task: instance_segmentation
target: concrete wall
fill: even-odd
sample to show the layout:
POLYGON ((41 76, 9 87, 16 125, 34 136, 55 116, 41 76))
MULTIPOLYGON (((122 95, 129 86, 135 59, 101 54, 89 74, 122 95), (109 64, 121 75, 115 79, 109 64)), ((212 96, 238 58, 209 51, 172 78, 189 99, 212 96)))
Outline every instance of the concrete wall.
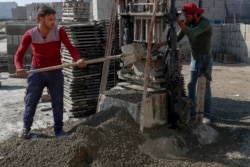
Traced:
POLYGON ((234 23, 234 20, 237 23, 250 23, 250 1, 248 0, 226 0, 226 6, 227 18, 226 22, 229 23, 234 23))
POLYGON ((49 5, 53 7, 56 11, 57 12, 56 15, 56 19, 59 21, 63 20, 62 19, 62 3, 60 2, 53 2, 51 3, 34 3, 26 5, 27 11, 27 16, 28 16, 27 20, 32 21, 36 21, 37 17, 36 19, 38 8, 39 10, 39 6, 43 4, 45 5, 49 5))
POLYGON ((246 63, 250 63, 250 25, 244 24, 226 24, 221 26, 222 28, 222 46, 224 53, 228 53, 235 54, 237 57, 237 61, 246 63))
POLYGON ((112 0, 95 0, 91 1, 93 2, 93 20, 109 20, 111 12, 112 7, 112 3, 110 3, 114 1, 112 0))
MULTIPOLYGON (((208 18, 211 22, 212 23, 219 24, 224 23, 225 17, 225 1, 227 0, 202 0, 202 2, 201 7, 204 8, 204 13, 203 15, 208 18)), ((177 10, 181 10, 184 4, 187 3, 187 0, 176 0, 176 6, 177 10)), ((199 0, 189 0, 189 2, 193 2, 197 4, 198 5, 199 0)))
POLYGON ((250 64, 250 24, 222 24, 220 25, 213 25, 213 30, 212 51, 216 53, 231 54, 235 55, 238 62, 242 62, 250 64))
POLYGON ((11 19, 16 20, 27 20, 27 8, 23 6, 17 6, 16 8, 12 8, 12 14, 13 18, 11 19))
MULTIPOLYGON (((19 46, 23 35, 26 31, 32 27, 36 26, 36 23, 24 22, 6 22, 5 29, 6 27, 7 41, 7 48, 8 66, 8 72, 10 73, 14 73, 16 69, 15 70, 14 60, 14 56, 19 46)), ((29 48, 25 54, 24 62, 24 66, 25 68, 29 68, 31 62, 32 56, 32 52, 30 46, 29 48)))

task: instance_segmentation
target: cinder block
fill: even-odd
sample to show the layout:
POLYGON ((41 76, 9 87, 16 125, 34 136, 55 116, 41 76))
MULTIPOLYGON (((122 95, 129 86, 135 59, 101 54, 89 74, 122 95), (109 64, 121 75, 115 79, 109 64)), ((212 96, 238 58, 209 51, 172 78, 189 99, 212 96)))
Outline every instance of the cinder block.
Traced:
POLYGON ((13 44, 13 40, 12 35, 7 35, 7 44, 13 44))
POLYGON ((246 26, 246 32, 249 33, 250 33, 250 25, 248 24, 244 25, 246 26))
POLYGON ((230 35, 230 32, 228 31, 223 31, 222 29, 222 39, 228 39, 230 35))
POLYGON ((250 50, 250 40, 246 41, 245 40, 246 47, 249 48, 249 52, 250 50))
POLYGON ((213 0, 204 0, 206 1, 202 1, 203 8, 204 7, 213 7, 214 3, 213 4, 213 0))
POLYGON ((228 39, 222 39, 222 45, 224 46, 229 45, 228 39))
POLYGON ((8 44, 7 45, 7 54, 15 54, 18 48, 18 45, 8 44))
POLYGON ((214 5, 213 3, 214 7, 219 8, 224 8, 225 10, 225 1, 223 0, 218 0, 214 1, 214 3, 214 5))
POLYGON ((231 51, 233 54, 237 54, 237 48, 236 47, 232 47, 232 51, 231 51))
POLYGON ((246 32, 246 24, 240 24, 240 31, 242 32, 246 32))
POLYGON ((226 32, 230 31, 231 27, 230 24, 223 24, 222 26, 222 30, 223 32, 228 31, 226 32))
POLYGON ((14 55, 12 54, 7 54, 8 60, 8 64, 14 64, 14 55))
POLYGON ((250 41, 250 32, 247 32, 246 35, 246 41, 250 41))
POLYGON ((19 43, 19 40, 18 35, 12 35, 13 40, 13 44, 16 45, 20 44, 19 43))

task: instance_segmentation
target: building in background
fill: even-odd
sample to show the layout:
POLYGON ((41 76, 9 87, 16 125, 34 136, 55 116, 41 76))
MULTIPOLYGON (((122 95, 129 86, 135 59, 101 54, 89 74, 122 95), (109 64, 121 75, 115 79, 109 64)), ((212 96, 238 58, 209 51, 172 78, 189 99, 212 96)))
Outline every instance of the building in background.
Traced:
POLYGON ((90 1, 88 0, 64 0, 63 4, 62 13, 62 21, 65 22, 88 22, 90 18, 90 1))
POLYGON ((17 6, 16 8, 12 8, 12 20, 15 21, 23 21, 27 20, 27 7, 25 6, 17 6))
POLYGON ((37 12, 40 6, 43 5, 49 5, 53 7, 56 11, 57 12, 56 17, 57 21, 59 21, 59 23, 62 19, 62 2, 52 2, 50 3, 36 3, 28 4, 26 5, 27 11, 27 20, 32 22, 36 22, 37 18, 36 19, 37 12))
POLYGON ((8 20, 12 19, 12 9, 17 7, 17 3, 15 2, 0 2, 0 20, 8 20))

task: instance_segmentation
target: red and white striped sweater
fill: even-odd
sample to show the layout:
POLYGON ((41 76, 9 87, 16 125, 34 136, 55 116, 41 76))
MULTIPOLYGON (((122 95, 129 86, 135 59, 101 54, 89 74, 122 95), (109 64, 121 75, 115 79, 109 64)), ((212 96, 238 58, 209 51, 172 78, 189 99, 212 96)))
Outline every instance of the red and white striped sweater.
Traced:
POLYGON ((31 65, 36 68, 42 68, 46 67, 59 65, 62 64, 61 59, 61 43, 63 43, 68 50, 72 57, 75 61, 79 59, 80 55, 76 48, 71 44, 67 35, 65 31, 61 26, 55 25, 46 37, 47 38, 43 38, 38 29, 38 27, 35 27, 30 29, 24 34, 22 38, 21 43, 16 53, 14 58, 16 69, 22 69, 23 67, 23 62, 24 56, 29 46, 31 45, 32 53, 33 54, 32 61, 31 65))

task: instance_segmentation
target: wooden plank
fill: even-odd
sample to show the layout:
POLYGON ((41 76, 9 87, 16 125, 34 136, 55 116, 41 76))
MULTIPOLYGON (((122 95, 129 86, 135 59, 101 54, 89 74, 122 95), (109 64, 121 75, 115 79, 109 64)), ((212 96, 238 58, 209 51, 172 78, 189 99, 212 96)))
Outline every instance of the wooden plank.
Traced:
POLYGON ((150 68, 150 64, 152 55, 151 54, 152 50, 153 32, 155 26, 155 22, 157 7, 157 2, 158 1, 154 0, 153 13, 150 24, 148 35, 148 39, 147 54, 146 63, 144 73, 145 74, 144 79, 144 83, 143 96, 141 109, 140 120, 140 130, 143 134, 144 126, 144 120, 145 114, 151 114, 149 113, 144 112, 145 110, 147 97, 147 91, 149 76, 150 68))
MULTIPOLYGON (((114 34, 117 14, 117 5, 118 5, 116 1, 114 0, 113 1, 112 12, 111 14, 109 26, 107 37, 106 44, 105 53, 105 57, 111 55, 112 45, 113 40, 115 33, 114 34)), ((103 65, 102 75, 100 87, 100 94, 103 94, 106 89, 107 83, 107 81, 109 70, 110 61, 108 60, 109 61, 105 61, 103 65)))
POLYGON ((197 91, 196 108, 196 119, 198 122, 202 122, 203 121, 204 111, 205 96, 206 84, 206 79, 204 75, 203 75, 199 77, 197 83, 197 91))

